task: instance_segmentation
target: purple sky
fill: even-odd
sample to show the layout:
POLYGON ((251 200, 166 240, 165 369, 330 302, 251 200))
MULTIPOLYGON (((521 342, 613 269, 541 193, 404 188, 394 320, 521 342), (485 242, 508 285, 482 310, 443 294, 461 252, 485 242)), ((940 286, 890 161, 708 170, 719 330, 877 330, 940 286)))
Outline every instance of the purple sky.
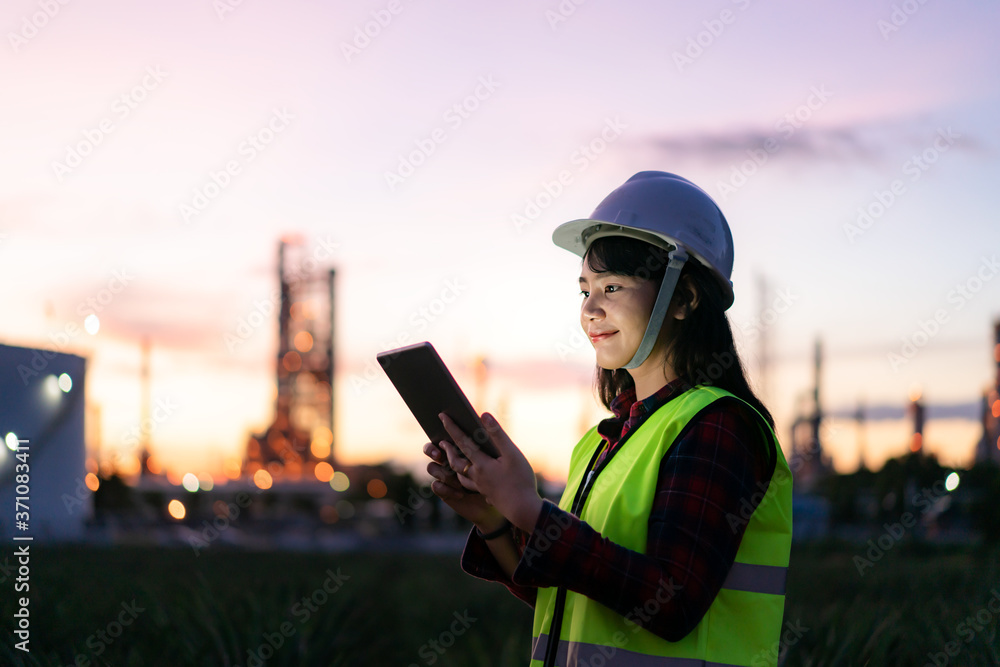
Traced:
MULTIPOLYGON (((573 347, 578 324, 578 259, 550 243, 552 228, 585 214, 636 170, 660 169, 684 174, 714 195, 731 223, 736 246, 734 323, 757 381, 754 318, 768 304, 784 310, 766 327, 774 359, 765 384, 768 403, 785 430, 810 382, 810 350, 820 335, 828 352, 824 389, 830 408, 901 403, 916 385, 931 403, 975 401, 990 380, 991 329, 1000 290, 991 273, 1000 242, 997 208, 1000 10, 995 3, 727 2, 688 4, 645 2, 364 2, 348 6, 247 0, 220 16, 213 1, 68 3, 48 18, 36 1, 4 4, 0 73, 0 342, 43 346, 106 292, 98 335, 77 335, 65 349, 89 356, 88 393, 101 412, 101 440, 106 452, 120 450, 139 417, 139 339, 153 337, 153 396, 179 405, 152 435, 158 454, 179 472, 215 470, 270 418, 274 327, 262 327, 233 353, 223 341, 273 290, 277 238, 301 233, 308 253, 335 244, 329 264, 338 268, 339 451, 348 461, 419 461, 420 433, 386 381, 352 384, 401 333, 434 343, 457 372, 483 354, 496 369, 479 410, 503 411, 509 433, 539 467, 559 475, 582 428, 602 417, 588 386, 594 358, 589 343, 573 347), (455 284, 459 296, 422 328, 412 318, 455 284), (910 358, 896 359, 925 323, 938 317, 941 326, 910 358), (762 306, 756 276, 770 286, 762 306)), ((960 420, 929 425, 926 444, 952 463, 967 463, 978 431, 975 423, 960 420)), ((905 450, 906 423, 872 425, 865 459, 876 464, 905 450)), ((859 459, 853 427, 846 423, 829 434, 837 466, 851 470, 859 459)))

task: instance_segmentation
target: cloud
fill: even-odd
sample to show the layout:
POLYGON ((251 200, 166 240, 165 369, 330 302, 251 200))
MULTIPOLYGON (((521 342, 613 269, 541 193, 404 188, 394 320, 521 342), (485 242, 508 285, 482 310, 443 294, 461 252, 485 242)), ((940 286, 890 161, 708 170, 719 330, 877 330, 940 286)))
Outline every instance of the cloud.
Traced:
MULTIPOLYGON (((878 168, 894 165, 901 157, 931 147, 938 132, 949 127, 944 123, 886 122, 824 126, 801 124, 787 118, 777 122, 773 128, 756 127, 733 130, 654 134, 638 139, 638 146, 657 154, 658 158, 669 163, 697 162, 711 166, 725 166, 748 159, 753 152, 763 150, 786 161, 814 163, 851 163, 878 168)), ((964 134, 954 141, 953 147, 969 152, 983 152, 987 149, 977 137, 964 134)))

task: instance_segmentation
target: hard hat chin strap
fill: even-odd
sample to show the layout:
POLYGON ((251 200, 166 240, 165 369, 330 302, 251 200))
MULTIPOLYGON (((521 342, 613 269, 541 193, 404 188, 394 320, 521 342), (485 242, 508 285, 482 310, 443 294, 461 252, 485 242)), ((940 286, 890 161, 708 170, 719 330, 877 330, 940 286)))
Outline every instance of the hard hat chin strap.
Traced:
POLYGON ((668 254, 669 261, 643 337, 633 358, 621 368, 632 369, 639 367, 647 359, 653 348, 664 320, 667 311, 681 271, 688 258, 687 254, 683 248, 678 247, 668 254))

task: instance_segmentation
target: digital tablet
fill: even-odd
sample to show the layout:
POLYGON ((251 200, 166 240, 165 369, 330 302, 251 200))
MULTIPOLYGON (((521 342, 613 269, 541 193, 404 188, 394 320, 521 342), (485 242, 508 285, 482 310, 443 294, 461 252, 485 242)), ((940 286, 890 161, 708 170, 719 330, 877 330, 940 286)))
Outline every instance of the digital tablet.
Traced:
POLYGON ((437 414, 444 412, 486 453, 496 459, 498 455, 477 413, 432 345, 427 341, 378 353, 377 360, 432 443, 436 444, 443 440, 454 443, 437 414))

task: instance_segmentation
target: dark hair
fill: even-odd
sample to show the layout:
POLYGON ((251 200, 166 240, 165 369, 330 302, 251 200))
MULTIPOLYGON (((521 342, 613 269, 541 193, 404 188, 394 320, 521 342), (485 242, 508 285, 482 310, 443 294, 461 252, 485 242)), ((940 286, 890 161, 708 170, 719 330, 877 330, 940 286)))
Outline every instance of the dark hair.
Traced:
MULTIPOLYGON (((678 376, 690 385, 701 384, 717 386, 730 392, 755 408, 773 429, 774 423, 771 414, 749 386, 741 359, 736 351, 731 327, 725 311, 723 289, 712 271, 691 256, 681 272, 671 303, 688 303, 691 298, 690 287, 698 293, 698 303, 683 320, 674 320, 672 340, 667 340, 667 327, 661 327, 654 350, 667 346, 667 359, 678 376)), ((592 271, 651 279, 659 286, 666 271, 667 251, 640 240, 621 236, 597 238, 590 246, 584 259, 592 271)), ((609 409, 612 401, 622 391, 635 386, 631 376, 626 369, 604 369, 598 366, 596 370, 595 388, 603 404, 609 409)))

